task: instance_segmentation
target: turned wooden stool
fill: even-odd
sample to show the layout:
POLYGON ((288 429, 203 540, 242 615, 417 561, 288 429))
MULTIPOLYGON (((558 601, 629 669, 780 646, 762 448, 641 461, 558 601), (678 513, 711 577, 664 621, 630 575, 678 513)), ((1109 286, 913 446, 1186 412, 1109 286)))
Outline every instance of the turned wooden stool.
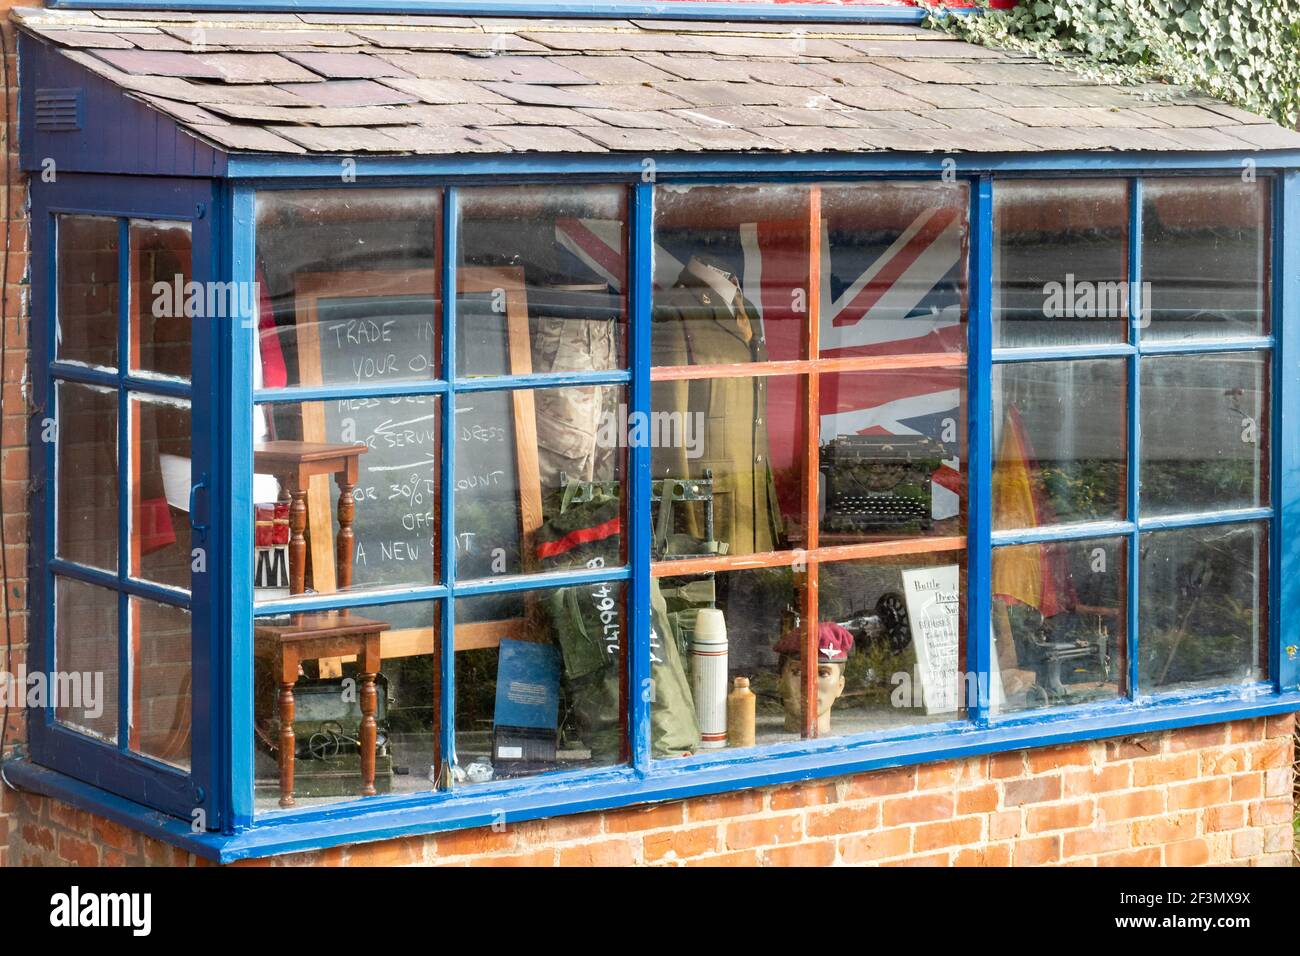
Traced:
POLYGON ((293 807, 295 743, 294 724, 295 710, 293 691, 302 661, 326 657, 356 655, 359 667, 360 757, 363 796, 375 795, 377 724, 375 718, 377 707, 376 677, 380 668, 380 635, 390 624, 349 614, 345 611, 325 611, 293 616, 289 624, 255 624, 254 656, 271 660, 279 690, 279 761, 280 807, 293 807))
POLYGON ((269 441, 254 447, 254 473, 277 475, 290 497, 290 532, 289 553, 290 593, 296 595, 305 592, 307 507, 306 498, 312 475, 333 474, 339 489, 338 509, 339 529, 335 544, 338 589, 350 587, 352 579, 354 534, 352 528, 355 511, 353 492, 359 473, 359 456, 368 450, 364 444, 339 444, 290 441, 269 441))

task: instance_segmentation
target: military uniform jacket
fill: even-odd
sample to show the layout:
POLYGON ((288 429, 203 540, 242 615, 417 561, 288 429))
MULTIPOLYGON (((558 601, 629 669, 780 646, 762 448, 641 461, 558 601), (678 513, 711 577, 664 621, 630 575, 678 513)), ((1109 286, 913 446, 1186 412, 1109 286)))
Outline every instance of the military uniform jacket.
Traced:
MULTIPOLYGON (((654 447, 652 461, 655 478, 700 478, 711 468, 714 478, 714 538, 729 544, 729 554, 744 554, 774 550, 780 541, 781 519, 770 463, 767 422, 767 382, 763 376, 654 383, 652 390, 653 411, 690 413, 693 424, 682 419, 682 426, 697 429, 693 434, 700 454, 692 459, 683 441, 671 447, 654 447), (703 425, 702 443, 698 430, 703 425)), ((751 304, 744 306, 750 318, 752 337, 746 343, 740 322, 719 294, 690 273, 683 272, 676 286, 656 298, 651 356, 655 365, 751 364, 768 360, 761 322, 751 304)), ((702 509, 679 506, 677 529, 701 538, 706 534, 702 509)))

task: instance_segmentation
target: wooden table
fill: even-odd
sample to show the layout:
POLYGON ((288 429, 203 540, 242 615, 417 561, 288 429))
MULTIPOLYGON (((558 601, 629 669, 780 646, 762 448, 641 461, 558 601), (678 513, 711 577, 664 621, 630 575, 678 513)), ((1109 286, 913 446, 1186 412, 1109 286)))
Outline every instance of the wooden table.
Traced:
POLYGON ((280 807, 294 806, 295 710, 293 691, 302 660, 356 654, 359 667, 360 756, 363 796, 375 795, 375 775, 377 728, 375 717, 377 709, 376 677, 380 668, 380 634, 389 628, 388 623, 356 616, 344 611, 326 611, 292 616, 290 622, 281 624, 260 623, 254 626, 254 654, 271 661, 279 688, 279 761, 280 807))
POLYGON ((352 579, 354 536, 352 528, 355 511, 353 492, 359 473, 359 456, 367 451, 367 445, 289 441, 269 441, 254 447, 254 473, 276 475, 290 496, 290 536, 289 548, 290 594, 305 593, 307 504, 306 499, 311 478, 316 475, 334 475, 339 490, 338 511, 339 529, 335 544, 337 585, 340 590, 350 586, 352 579))

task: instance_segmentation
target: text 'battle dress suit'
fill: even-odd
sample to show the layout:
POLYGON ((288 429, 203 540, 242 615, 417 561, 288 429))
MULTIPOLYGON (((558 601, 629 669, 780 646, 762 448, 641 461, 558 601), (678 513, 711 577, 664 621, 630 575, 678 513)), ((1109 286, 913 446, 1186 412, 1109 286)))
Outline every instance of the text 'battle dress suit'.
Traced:
MULTIPOLYGON (((654 412, 680 412, 694 431, 687 433, 699 443, 699 425, 704 426, 698 457, 691 458, 681 441, 674 447, 655 447, 652 456, 654 478, 702 478, 711 468, 714 478, 714 533, 717 540, 728 543, 730 554, 744 554, 774 550, 781 540, 781 519, 770 462, 767 421, 767 382, 763 376, 654 383, 651 392, 654 412)), ((652 354, 655 365, 751 364, 768 360, 762 324, 754 307, 742 299, 744 315, 736 315, 723 295, 687 268, 673 287, 655 297, 652 354)), ((681 507, 678 530, 701 538, 706 534, 702 509, 681 507)))

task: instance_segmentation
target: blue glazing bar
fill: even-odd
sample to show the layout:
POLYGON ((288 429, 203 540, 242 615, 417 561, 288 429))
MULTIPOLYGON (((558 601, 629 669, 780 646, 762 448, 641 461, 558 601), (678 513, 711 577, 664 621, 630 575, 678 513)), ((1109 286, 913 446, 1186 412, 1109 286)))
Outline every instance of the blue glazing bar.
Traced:
POLYGON ((1001 348, 993 350, 992 359, 993 364, 1035 361, 1060 361, 1084 359, 1128 357, 1135 353, 1135 347, 1126 343, 1032 348, 1001 348))
MULTIPOLYGON (((947 171, 945 154, 876 153, 790 154, 727 153, 654 155, 657 183, 703 176, 757 175, 769 182, 785 178, 867 174, 939 176, 947 171)), ((1054 171, 1077 177, 1079 169, 1121 175, 1156 171, 1240 174, 1242 161, 1249 159, 1261 170, 1300 167, 1300 149, 1233 153, 1166 153, 1095 151, 1028 154, 970 154, 957 157, 959 172, 966 175, 1012 172, 1036 175, 1054 171)), ((644 155, 589 154, 515 155, 474 154, 455 156, 353 156, 358 177, 372 183, 383 177, 461 177, 474 182, 498 183, 502 176, 619 176, 634 182, 642 175, 644 155)), ((303 157, 230 155, 227 172, 231 178, 262 181, 330 178, 336 184, 341 155, 303 157)))
POLYGON ((123 578, 113 573, 81 565, 57 557, 50 560, 49 567, 52 572, 90 584, 122 591, 130 595, 177 607, 188 608, 191 602, 189 593, 183 590, 127 577, 123 578))
MULTIPOLYGON (((382 14, 458 16, 482 18, 555 17, 593 19, 628 18, 703 21, 753 21, 794 26, 817 22, 921 24, 926 12, 918 6, 895 4, 745 3, 687 0, 666 3, 641 0, 583 0, 560 5, 542 0, 504 0, 498 3, 487 0, 311 0, 307 3, 278 0, 169 0, 168 11, 285 13, 382 14)), ((50 0, 48 6, 57 9, 148 9, 157 5, 147 0, 50 0)), ((951 15, 971 15, 975 10, 959 8, 944 12, 951 15)))
POLYGON ((356 398, 379 398, 433 395, 441 395, 449 392, 449 386, 444 380, 377 383, 364 385, 346 384, 337 384, 257 390, 253 395, 253 400, 258 404, 346 400, 356 398))
POLYGON ((458 393, 497 391, 550 387, 564 387, 626 384, 631 381, 631 372, 627 370, 545 373, 511 376, 485 376, 470 378, 463 378, 456 382, 455 389, 458 393))
POLYGON ((351 608, 373 607, 440 600, 448 596, 450 590, 442 584, 396 589, 384 589, 369 591, 343 591, 260 602, 254 606, 253 612, 256 617, 268 617, 351 608))
POLYGON ((131 714, 130 706, 134 676, 132 672, 129 599, 122 588, 129 576, 131 559, 131 518, 135 476, 131 464, 131 446, 138 438, 130 429, 130 404, 125 393, 120 390, 120 381, 130 362, 130 314, 131 272, 129 254, 130 227, 127 218, 117 221, 118 313, 117 344, 118 355, 117 408, 118 517, 117 578, 113 586, 118 589, 117 722, 117 747, 123 751, 129 750, 131 714))
POLYGON ((1132 522, 1124 521, 1108 521, 1083 523, 1072 525, 1053 525, 1041 527, 993 532, 991 536, 993 546, 1009 546, 1056 541, 1073 541, 1130 534, 1136 528, 1132 522))
MULTIPOLYGON (((252 402, 256 333, 253 315, 216 326, 226 360, 221 363, 215 401, 219 403, 219 431, 223 437, 213 455, 218 473, 229 477, 226 493, 214 497, 216 531, 208 559, 221 562, 229 593, 225 634, 214 641, 219 650, 218 673, 224 673, 230 692, 226 695, 218 724, 221 729, 223 751, 216 768, 226 767, 222 829, 247 825, 253 817, 254 731, 252 621, 254 568, 252 461, 254 408, 252 402)), ((237 187, 231 190, 223 267, 230 272, 224 277, 252 288, 256 282, 256 194, 251 188, 237 187)))
POLYGON ((967 700, 968 716, 978 727, 987 725, 993 660, 991 616, 992 439, 992 288, 994 251, 992 178, 984 175, 975 181, 971 199, 972 252, 969 263, 972 313, 969 318, 968 425, 969 468, 968 491, 968 597, 967 672, 976 675, 976 693, 967 700))
MULTIPOLYGON (((628 627, 628 727, 632 765, 639 775, 648 772, 651 763, 650 702, 651 677, 650 672, 650 552, 651 454, 645 442, 637 442, 629 448, 627 559, 631 565, 631 585, 626 594, 628 627)), ((629 401, 633 414, 644 417, 651 412, 650 375, 654 253, 653 239, 654 183, 640 182, 633 189, 630 249, 631 329, 629 359, 633 374, 629 401)))
POLYGON ((1269 507, 1237 509, 1213 513, 1195 513, 1139 518, 1138 531, 1143 532, 1156 530, 1175 529, 1266 520, 1273 518, 1273 509, 1269 507))
MULTIPOLYGON (((1143 188, 1141 178, 1130 179, 1128 234, 1128 298, 1130 343, 1138 352, 1142 347, 1142 326, 1151 319, 1143 312, 1144 298, 1141 292, 1142 268, 1143 188)), ((1126 516, 1134 524, 1140 520, 1141 385, 1139 356, 1136 350, 1127 362, 1127 425, 1126 516)), ((1141 533, 1135 528, 1129 535, 1126 566, 1127 575, 1125 645, 1127 668, 1127 688, 1129 697, 1136 699, 1141 696, 1139 657, 1140 586, 1141 568, 1141 533)))
MULTIPOLYGON (((442 374, 450 382, 456 377, 456 338, 458 283, 459 194, 456 187, 447 187, 443 192, 441 231, 442 237, 441 288, 442 316, 442 374)), ((443 769, 456 766, 455 731, 455 600, 448 596, 441 602, 439 622, 441 638, 438 657, 440 698, 435 705, 439 708, 438 727, 441 766, 433 768, 440 787, 450 787, 451 779, 442 779, 443 769)), ((455 394, 453 390, 442 398, 442 444, 440 502, 441 516, 441 565, 444 582, 456 581, 455 471, 455 394)))
POLYGON ((191 398, 191 387, 188 382, 120 373, 115 371, 56 361, 50 364, 50 373, 60 379, 93 386, 112 388, 124 387, 132 391, 148 393, 187 400, 191 398))
POLYGON ((550 589, 590 584, 605 581, 620 581, 629 579, 632 571, 627 567, 614 567, 534 574, 503 576, 499 578, 481 578, 455 583, 453 590, 456 597, 470 597, 501 593, 512 593, 537 589, 550 589))
POLYGON ((1272 556, 1270 603, 1272 677, 1279 691, 1300 689, 1300 172, 1290 171, 1276 180, 1273 208, 1274 254, 1273 325, 1278 342, 1273 373, 1273 492, 1276 510, 1275 526, 1270 537, 1272 556))
POLYGON ((1173 355, 1218 353, 1238 351, 1256 351, 1271 349, 1275 343, 1274 338, 1270 336, 1210 340, 1157 342, 1143 341, 1138 352, 1142 355, 1173 355))

